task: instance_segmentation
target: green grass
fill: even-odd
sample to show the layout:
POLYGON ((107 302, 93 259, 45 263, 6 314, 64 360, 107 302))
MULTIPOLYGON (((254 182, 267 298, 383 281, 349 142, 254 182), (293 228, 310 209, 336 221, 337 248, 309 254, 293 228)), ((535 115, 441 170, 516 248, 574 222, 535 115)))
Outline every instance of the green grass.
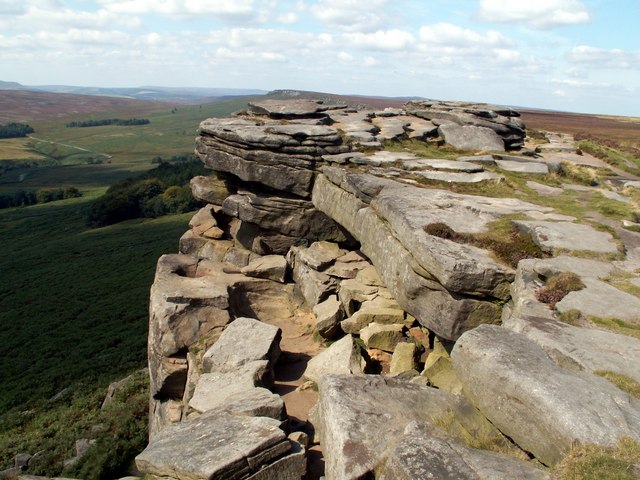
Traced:
POLYGON ((636 324, 616 318, 605 318, 590 316, 587 319, 597 326, 614 332, 623 334, 640 339, 640 325, 636 324))
POLYGON ((629 377, 625 375, 610 371, 604 370, 593 371, 594 374, 606 379, 615 385, 620 389, 639 399, 640 399, 640 383, 629 377))
POLYGON ((577 147, 581 150, 603 160, 607 163, 628 172, 636 175, 640 174, 640 159, 631 153, 621 151, 606 145, 601 144, 593 140, 582 140, 577 143, 577 147))
POLYGON ((636 480, 640 471, 640 442, 624 436, 615 447, 606 447, 595 445, 575 445, 561 462, 553 470, 553 479, 558 480, 601 480, 605 479, 626 480, 636 480))
POLYGON ((0 398, 0 415, 13 407, 25 409, 33 402, 50 397, 62 389, 80 383, 103 383, 145 365, 148 297, 157 259, 163 253, 176 251, 178 238, 186 229, 190 214, 163 217, 153 220, 136 220, 89 231, 85 226, 86 213, 90 203, 99 192, 94 190, 81 198, 16 209, 0 210, 0 246, 5 253, 0 260, 2 279, 0 290, 0 373, 3 394, 0 398))

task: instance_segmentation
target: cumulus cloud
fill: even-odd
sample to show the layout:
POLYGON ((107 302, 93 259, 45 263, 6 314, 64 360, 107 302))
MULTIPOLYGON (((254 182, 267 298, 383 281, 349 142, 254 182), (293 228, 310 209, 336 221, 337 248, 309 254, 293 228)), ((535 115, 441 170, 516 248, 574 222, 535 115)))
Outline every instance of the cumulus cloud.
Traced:
POLYGON ((537 0, 533 1, 511 0, 480 0, 479 15, 481 19, 492 22, 507 23, 520 23, 536 29, 544 30, 565 25, 585 24, 591 21, 591 15, 586 6, 580 0, 537 0))
POLYGON ((573 48, 568 56, 568 60, 573 63, 602 68, 629 69, 640 69, 640 52, 636 53, 624 51, 620 49, 605 49, 593 47, 585 45, 581 45, 573 48))
POLYGON ((436 24, 421 27, 419 32, 420 40, 424 43, 430 45, 437 45, 466 48, 478 45, 496 47, 506 47, 513 46, 514 42, 510 40, 497 31, 491 30, 485 33, 479 33, 469 29, 465 29, 449 23, 438 23, 436 24))
POLYGON ((108 11, 119 13, 137 15, 155 14, 178 20, 204 16, 216 17, 223 21, 236 22, 248 22, 252 23, 266 21, 269 9, 273 7, 272 1, 266 0, 259 1, 251 0, 217 0, 213 1, 205 0, 100 0, 108 11))
POLYGON ((347 44, 355 48, 388 51, 401 50, 406 49, 415 42, 415 38, 408 32, 401 30, 394 29, 392 30, 380 30, 373 33, 364 33, 360 32, 343 34, 341 38, 347 44))
POLYGON ((389 0, 369 0, 365 2, 358 0, 317 0, 309 5, 299 1, 299 9, 310 11, 315 18, 324 24, 331 27, 336 27, 346 31, 357 32, 371 32, 380 29, 385 23, 383 15, 381 14, 382 8, 389 0))

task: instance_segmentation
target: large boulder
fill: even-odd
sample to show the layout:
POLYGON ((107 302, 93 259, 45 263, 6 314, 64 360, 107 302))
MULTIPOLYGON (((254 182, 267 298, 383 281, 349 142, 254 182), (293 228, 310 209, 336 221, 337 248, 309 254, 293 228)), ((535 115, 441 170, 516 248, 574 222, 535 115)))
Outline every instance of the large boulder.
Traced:
POLYGON ((465 333, 456 343, 451 356, 454 367, 463 384, 463 390, 473 403, 493 424, 525 450, 530 452, 544 464, 552 465, 559 461, 567 450, 576 442, 612 446, 624 435, 640 441, 640 401, 623 392, 605 380, 589 374, 582 374, 567 370, 557 365, 541 347, 525 336, 497 326, 484 325, 465 333))
POLYGON ((433 388, 373 375, 327 375, 318 380, 319 397, 313 423, 318 432, 325 459, 325 474, 328 479, 354 479, 368 478, 388 457, 392 449, 401 438, 407 425, 413 421, 421 423, 446 425, 450 434, 459 439, 478 437, 494 440, 499 443, 503 440, 499 432, 464 399, 433 388))
POLYGON ((485 127, 479 127, 468 125, 461 126, 456 124, 451 123, 442 125, 438 128, 439 134, 443 137, 445 142, 457 149, 462 150, 474 150, 501 151, 505 151, 504 143, 500 136, 494 131, 485 127))
POLYGON ((351 335, 348 335, 335 342, 325 350, 310 360, 304 373, 305 377, 317 383, 324 375, 333 374, 361 374, 364 370, 364 360, 361 354, 360 348, 355 342, 351 335))
POLYGON ((454 480, 549 480, 549 474, 543 470, 523 461, 504 454, 470 448, 440 432, 429 425, 411 422, 405 429, 399 442, 385 463, 379 478, 385 480, 447 479, 454 480))

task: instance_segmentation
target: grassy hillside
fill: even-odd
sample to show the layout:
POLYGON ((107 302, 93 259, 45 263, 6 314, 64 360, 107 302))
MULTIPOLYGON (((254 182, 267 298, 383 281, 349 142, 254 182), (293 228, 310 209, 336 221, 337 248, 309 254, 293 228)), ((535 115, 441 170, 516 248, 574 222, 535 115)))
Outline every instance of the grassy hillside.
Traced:
POLYGON ((146 356, 147 300, 157 258, 163 253, 176 251, 178 238, 186 229, 191 214, 164 217, 153 220, 128 222, 100 229, 88 230, 85 226, 87 207, 99 192, 95 191, 82 198, 23 208, 0 211, 0 248, 7 253, 0 258, 2 277, 0 292, 0 373, 3 394, 0 398, 0 413, 16 406, 26 407, 30 402, 48 398, 65 388, 81 382, 106 381, 144 365, 146 356))

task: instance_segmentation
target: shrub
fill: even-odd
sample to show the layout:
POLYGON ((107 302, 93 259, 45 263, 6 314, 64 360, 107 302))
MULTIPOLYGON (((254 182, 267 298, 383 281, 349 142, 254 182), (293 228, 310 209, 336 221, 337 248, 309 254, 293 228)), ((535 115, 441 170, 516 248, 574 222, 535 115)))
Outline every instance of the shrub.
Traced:
POLYGON ((449 226, 445 223, 441 222, 436 222, 424 226, 423 229, 427 234, 441 238, 446 239, 455 240, 459 235, 449 226))
POLYGON ((560 301, 569 293, 573 291, 578 291, 586 287, 585 286, 579 277, 579 276, 572 272, 563 272, 552 276, 547 280, 546 285, 535 292, 536 299, 541 302, 549 304, 551 308, 555 308, 556 303, 560 301))

